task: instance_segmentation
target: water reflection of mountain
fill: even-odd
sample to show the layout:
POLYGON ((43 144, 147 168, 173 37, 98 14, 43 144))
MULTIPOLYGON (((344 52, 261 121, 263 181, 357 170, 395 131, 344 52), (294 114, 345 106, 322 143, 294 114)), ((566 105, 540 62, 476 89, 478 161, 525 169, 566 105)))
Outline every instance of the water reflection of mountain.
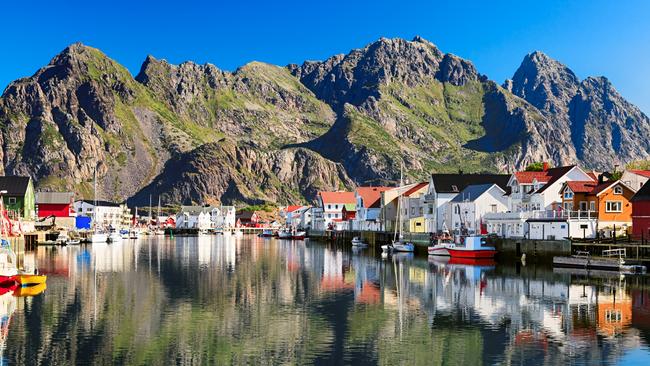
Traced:
POLYGON ((640 279, 592 278, 552 272, 548 268, 440 262, 400 255, 381 260, 366 250, 356 254, 335 245, 215 236, 171 240, 157 237, 110 246, 39 248, 37 255, 39 266, 49 272, 47 292, 14 313, 4 356, 13 363, 28 364, 52 363, 67 364, 99 363, 138 364, 192 363, 399 364, 563 363, 570 361, 601 363, 615 360, 628 350, 648 346, 649 313, 648 286, 640 279))

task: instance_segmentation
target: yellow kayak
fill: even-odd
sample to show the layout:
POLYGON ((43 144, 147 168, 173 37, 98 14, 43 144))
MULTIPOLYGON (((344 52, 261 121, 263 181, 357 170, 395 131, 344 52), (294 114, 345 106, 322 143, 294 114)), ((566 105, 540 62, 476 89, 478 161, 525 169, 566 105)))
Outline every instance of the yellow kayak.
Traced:
POLYGON ((16 281, 22 286, 29 286, 33 285, 44 284, 46 281, 47 277, 46 275, 28 274, 18 274, 16 277, 16 281))
POLYGON ((14 292, 14 296, 21 297, 31 296, 35 296, 45 291, 46 287, 46 283, 42 281, 42 283, 34 285, 35 286, 22 287, 18 287, 14 292))

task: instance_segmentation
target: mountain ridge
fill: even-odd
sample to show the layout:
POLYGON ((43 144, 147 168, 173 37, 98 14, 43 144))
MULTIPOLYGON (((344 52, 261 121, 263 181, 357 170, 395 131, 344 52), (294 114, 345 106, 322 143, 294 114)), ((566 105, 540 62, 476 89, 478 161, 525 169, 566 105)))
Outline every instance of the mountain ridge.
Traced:
POLYGON ((326 59, 282 66, 252 61, 229 73, 209 63, 200 65, 188 60, 176 66, 148 54, 136 76, 98 50, 75 42, 30 77, 19 79, 9 84, 0 98, 0 115, 3 173, 31 175, 42 189, 67 189, 88 197, 93 170, 97 167, 100 183, 99 194, 107 198, 142 204, 152 192, 162 195, 164 202, 183 203, 212 201, 254 203, 273 201, 283 203, 312 200, 318 190, 348 189, 358 184, 386 184, 396 181, 401 163, 412 180, 425 179, 432 171, 511 171, 543 158, 557 165, 575 163, 599 169, 610 169, 612 165, 648 158, 650 123, 646 115, 620 95, 606 78, 579 78, 566 66, 538 51, 526 55, 511 79, 499 85, 479 72, 471 61, 439 50, 433 43, 416 36, 412 41, 383 38, 364 47, 326 59), (210 154, 227 163, 208 163, 210 154))

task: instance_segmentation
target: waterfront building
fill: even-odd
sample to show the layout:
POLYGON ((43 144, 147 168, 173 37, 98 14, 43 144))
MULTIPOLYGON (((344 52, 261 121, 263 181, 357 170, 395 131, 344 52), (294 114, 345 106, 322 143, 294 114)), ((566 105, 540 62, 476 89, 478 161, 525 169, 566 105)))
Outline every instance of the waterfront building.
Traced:
POLYGON ((531 222, 534 226, 534 234, 543 233, 539 239, 550 237, 565 237, 570 235, 568 231, 570 227, 567 223, 562 207, 562 197, 559 190, 566 181, 595 181, 594 173, 588 173, 574 165, 570 166, 550 168, 545 163, 541 172, 517 172, 509 176, 506 189, 506 195, 508 199, 508 208, 506 212, 487 213, 483 216, 489 232, 507 238, 517 238, 532 237, 528 235, 531 222))
POLYGON ((231 228, 236 226, 236 210, 234 206, 225 206, 221 205, 223 206, 213 207, 210 211, 211 228, 231 228))
POLYGON ((495 184, 505 191, 508 192, 507 185, 511 175, 503 174, 466 174, 462 172, 456 174, 432 174, 430 178, 427 192, 424 198, 424 208, 425 232, 437 232, 449 227, 449 223, 445 221, 445 215, 448 209, 449 202, 453 199, 463 190, 470 185, 491 184, 495 184))
POLYGON ((7 191, 2 196, 4 207, 7 212, 10 219, 15 220, 21 219, 22 220, 32 221, 36 218, 35 201, 35 196, 33 183, 30 177, 14 176, 0 176, 0 191, 7 191))
POLYGON ((650 170, 625 170, 621 176, 620 180, 629 187, 636 191, 638 191, 650 178, 650 170))
POLYGON ((37 216, 40 222, 41 221, 51 217, 58 227, 75 228, 75 211, 73 206, 74 200, 74 193, 70 192, 38 192, 35 197, 37 216))
POLYGON ((100 227, 109 227, 118 228, 122 227, 124 220, 124 213, 129 211, 125 209, 126 205, 107 201, 81 200, 76 200, 73 205, 74 210, 77 216, 83 216, 91 218, 95 220, 95 224, 100 227))
POLYGON ((317 200, 317 206, 321 209, 313 212, 314 228, 317 230, 343 230, 347 228, 347 224, 343 220, 343 207, 347 204, 356 204, 355 193, 342 191, 330 192, 323 191, 318 193, 317 200))
POLYGON ((638 238, 650 239, 650 182, 646 182, 643 186, 630 200, 632 204, 632 221, 633 235, 638 238))
MULTIPOLYGON (((633 189, 619 180, 615 181, 602 181, 602 175, 598 182, 590 181, 573 181, 565 182, 560 190, 562 198, 562 208, 564 216, 570 219, 581 218, 580 225, 585 225, 587 221, 596 221, 596 229, 600 237, 611 237, 616 230, 617 235, 625 234, 632 225, 632 205, 629 201, 635 193, 633 189)), ((589 223, 587 228, 591 228, 593 224, 589 223)), ((588 237, 583 233, 582 237, 588 237)))
POLYGON ((355 194, 356 210, 355 217, 352 221, 352 230, 377 231, 384 230, 380 216, 381 210, 381 193, 391 189, 390 187, 358 187, 353 194, 355 194))
POLYGON ((212 217, 212 212, 214 208, 210 206, 181 206, 181 209, 176 216, 176 228, 183 229, 194 229, 205 230, 213 228, 212 217))
POLYGON ((256 227, 258 224, 259 220, 259 216, 256 211, 240 211, 240 212, 236 214, 236 221, 239 225, 249 227, 256 227))
POLYGON ((484 233, 482 229, 483 223, 483 216, 487 213, 495 213, 507 210, 508 204, 508 198, 504 195, 506 192, 496 184, 484 184, 480 185, 472 185, 468 186, 449 202, 446 222, 450 223, 450 229, 456 231, 460 230, 464 226, 470 234, 480 234, 484 233))

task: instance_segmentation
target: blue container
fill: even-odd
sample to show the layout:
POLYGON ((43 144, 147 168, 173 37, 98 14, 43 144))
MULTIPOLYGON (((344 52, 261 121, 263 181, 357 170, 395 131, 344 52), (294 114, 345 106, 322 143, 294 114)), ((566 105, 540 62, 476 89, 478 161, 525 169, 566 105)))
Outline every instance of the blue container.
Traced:
POLYGON ((91 221, 92 221, 91 217, 83 216, 77 216, 75 220, 75 225, 76 229, 90 229, 91 227, 91 221))

